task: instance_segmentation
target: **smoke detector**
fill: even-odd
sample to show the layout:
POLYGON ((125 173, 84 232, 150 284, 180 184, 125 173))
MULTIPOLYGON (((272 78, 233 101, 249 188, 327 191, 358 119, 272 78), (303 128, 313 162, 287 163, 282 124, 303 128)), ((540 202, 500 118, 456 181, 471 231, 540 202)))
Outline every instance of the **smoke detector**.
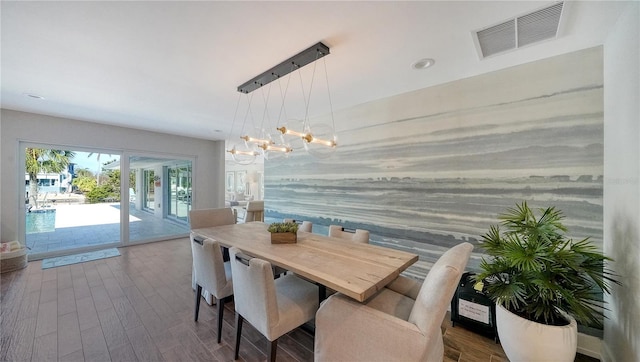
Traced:
POLYGON ((505 52, 511 51, 532 44, 557 37, 561 18, 562 16, 564 2, 558 2, 551 5, 533 12, 531 12, 473 32, 474 43, 481 59, 505 52))

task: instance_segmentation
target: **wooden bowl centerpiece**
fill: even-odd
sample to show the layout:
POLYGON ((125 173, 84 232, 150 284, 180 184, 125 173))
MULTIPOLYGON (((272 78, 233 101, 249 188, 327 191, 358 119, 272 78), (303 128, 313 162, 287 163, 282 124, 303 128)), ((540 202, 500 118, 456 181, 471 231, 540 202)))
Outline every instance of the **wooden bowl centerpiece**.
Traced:
POLYGON ((285 223, 273 223, 269 225, 268 230, 271 234, 271 244, 297 243, 297 238, 298 224, 290 222, 285 223))

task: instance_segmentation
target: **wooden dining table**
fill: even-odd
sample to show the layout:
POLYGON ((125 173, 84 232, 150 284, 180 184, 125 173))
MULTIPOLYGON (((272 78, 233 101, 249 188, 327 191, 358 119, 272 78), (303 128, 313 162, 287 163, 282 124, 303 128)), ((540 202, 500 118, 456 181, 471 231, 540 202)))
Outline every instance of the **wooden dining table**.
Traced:
POLYGON ((272 244, 267 224, 262 222, 245 223, 195 229, 191 231, 201 236, 217 240, 224 247, 237 247, 246 254, 268 261, 273 265, 283 268, 312 281, 323 287, 332 289, 361 302, 365 301, 392 281, 403 271, 418 260, 418 255, 380 246, 361 243, 354 243, 347 240, 317 234, 298 231, 296 244, 272 244))

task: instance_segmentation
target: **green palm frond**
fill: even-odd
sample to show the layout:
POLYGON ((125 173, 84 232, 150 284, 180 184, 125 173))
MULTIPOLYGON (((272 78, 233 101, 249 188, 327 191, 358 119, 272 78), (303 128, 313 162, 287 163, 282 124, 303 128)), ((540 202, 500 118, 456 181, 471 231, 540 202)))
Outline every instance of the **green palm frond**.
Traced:
POLYGON ((59 173, 65 170, 75 156, 75 153, 71 151, 34 148, 26 148, 25 153, 25 171, 29 176, 31 193, 37 201, 37 194, 38 190, 37 181, 37 175, 41 172, 59 173))
POLYGON ((537 245, 530 245, 524 242, 515 234, 511 234, 506 237, 508 243, 503 244, 504 251, 504 255, 507 255, 510 260, 511 266, 518 270, 529 271, 541 271, 544 269, 545 265, 544 255, 539 252, 541 246, 537 245))
POLYGON ((605 262, 610 261, 588 238, 575 242, 564 235, 567 229, 563 224, 564 214, 553 206, 538 210, 538 218, 525 201, 499 215, 500 225, 492 225, 487 233, 482 236, 482 247, 490 257, 481 261, 480 270, 475 279, 484 281, 490 298, 518 315, 541 323, 558 324, 564 321, 563 313, 573 316, 579 323, 596 326, 602 324, 604 306, 602 295, 610 292, 612 284, 619 284, 616 274, 605 267, 605 262))

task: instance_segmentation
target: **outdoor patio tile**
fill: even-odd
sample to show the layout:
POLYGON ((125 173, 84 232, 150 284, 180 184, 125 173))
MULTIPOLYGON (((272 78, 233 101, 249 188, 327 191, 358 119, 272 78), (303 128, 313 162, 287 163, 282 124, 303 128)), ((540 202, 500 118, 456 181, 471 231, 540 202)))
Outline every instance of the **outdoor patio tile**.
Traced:
MULTIPOLYGON (((54 232, 31 233, 26 236, 27 245, 31 248, 30 253, 42 253, 55 250, 63 250, 109 243, 116 243, 120 241, 120 224, 114 224, 77 226, 78 222, 71 222, 67 221, 64 223, 75 226, 63 227, 57 227, 54 232)), ((172 220, 158 218, 149 213, 133 209, 129 213, 140 221, 130 222, 130 232, 129 236, 131 241, 137 241, 160 237, 184 235, 189 232, 188 224, 181 225, 172 220)), ((111 208, 118 205, 93 205, 77 205, 72 208, 77 208, 78 220, 102 220, 98 217, 101 211, 95 210, 111 208), (90 219, 86 215, 91 215, 90 219)))

